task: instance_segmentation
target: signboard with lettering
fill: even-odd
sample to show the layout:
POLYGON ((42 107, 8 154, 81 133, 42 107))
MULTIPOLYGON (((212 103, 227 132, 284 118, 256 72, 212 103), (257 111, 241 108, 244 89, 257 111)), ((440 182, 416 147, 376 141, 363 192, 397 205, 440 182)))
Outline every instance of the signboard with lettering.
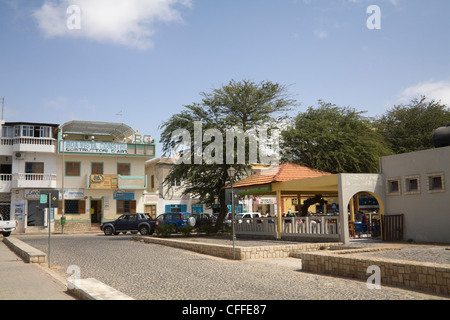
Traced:
POLYGON ((64 148, 64 152, 69 153, 92 153, 113 154, 127 154, 127 144, 125 143, 106 142, 92 141, 80 141, 66 140, 63 144, 64 148))
POLYGON ((91 174, 89 178, 89 185, 90 189, 105 189, 118 188, 118 175, 108 174, 91 174))

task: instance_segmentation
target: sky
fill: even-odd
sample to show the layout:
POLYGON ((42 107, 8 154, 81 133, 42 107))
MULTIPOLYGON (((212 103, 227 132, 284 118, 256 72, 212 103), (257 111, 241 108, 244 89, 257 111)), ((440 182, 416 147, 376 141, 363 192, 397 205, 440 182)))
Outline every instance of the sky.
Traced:
POLYGON ((312 106, 316 106, 319 99, 344 107, 354 108, 373 117, 380 116, 395 105, 405 103, 422 95, 450 106, 450 1, 440 0, 35 0, 0 0, 0 98, 5 97, 3 120, 61 124, 73 120, 124 122, 142 134, 151 135, 159 142, 160 125, 187 105, 201 101, 201 92, 210 92, 232 80, 271 81, 287 86, 287 93, 301 105, 290 113, 294 116, 312 106))

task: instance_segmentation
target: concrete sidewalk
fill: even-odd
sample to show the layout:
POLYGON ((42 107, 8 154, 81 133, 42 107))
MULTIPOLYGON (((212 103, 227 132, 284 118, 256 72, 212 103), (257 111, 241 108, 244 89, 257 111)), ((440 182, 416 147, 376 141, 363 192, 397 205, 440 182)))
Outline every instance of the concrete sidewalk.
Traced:
POLYGON ((0 241, 0 300, 78 300, 69 294, 68 294, 66 286, 51 275, 42 267, 36 264, 25 263, 22 259, 7 247, 6 244, 0 241))

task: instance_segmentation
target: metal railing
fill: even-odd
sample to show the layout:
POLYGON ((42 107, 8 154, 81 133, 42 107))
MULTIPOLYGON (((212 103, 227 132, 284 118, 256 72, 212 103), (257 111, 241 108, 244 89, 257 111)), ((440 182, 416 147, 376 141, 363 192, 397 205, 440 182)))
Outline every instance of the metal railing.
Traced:
MULTIPOLYGON (((320 237, 334 239, 339 235, 339 220, 337 215, 312 215, 314 216, 302 217, 283 217, 281 220, 281 237, 309 237, 307 236, 320 237)), ((278 221, 277 217, 270 217, 266 218, 254 218, 236 219, 236 234, 259 235, 271 235, 276 236, 278 231, 278 221)))

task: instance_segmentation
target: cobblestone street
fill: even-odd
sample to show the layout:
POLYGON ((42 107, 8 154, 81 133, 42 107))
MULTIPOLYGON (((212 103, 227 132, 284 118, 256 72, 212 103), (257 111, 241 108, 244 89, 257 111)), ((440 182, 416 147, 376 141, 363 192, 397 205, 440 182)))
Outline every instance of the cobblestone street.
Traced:
MULTIPOLYGON (((56 235, 52 237, 51 264, 61 276, 68 277, 66 270, 71 264, 80 267, 81 278, 94 278, 138 300, 267 300, 330 300, 417 300, 442 299, 442 297, 393 287, 382 286, 381 290, 369 290, 363 281, 325 276, 301 271, 301 260, 292 258, 266 259, 257 260, 235 261, 198 254, 192 252, 159 245, 132 241, 130 235, 123 235, 108 237, 96 234, 87 235, 56 235)), ((33 236, 29 235, 19 239, 44 252, 48 252, 48 238, 44 236, 33 236)))

